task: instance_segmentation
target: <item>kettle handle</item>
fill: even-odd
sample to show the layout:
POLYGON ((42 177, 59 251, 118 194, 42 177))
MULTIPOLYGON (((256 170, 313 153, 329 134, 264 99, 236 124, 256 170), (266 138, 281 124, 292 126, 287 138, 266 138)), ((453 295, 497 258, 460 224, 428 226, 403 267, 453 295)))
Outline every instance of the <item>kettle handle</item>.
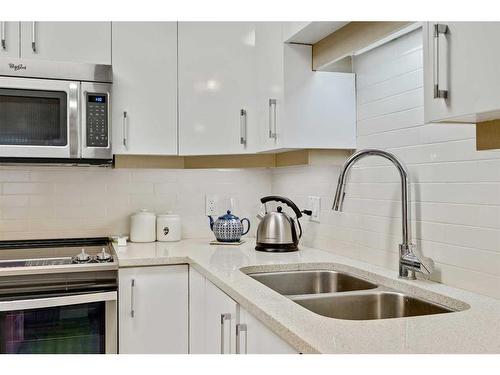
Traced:
POLYGON ((267 196, 262 198, 261 199, 261 203, 265 204, 266 203, 271 201, 275 201, 283 203, 290 207, 294 212, 297 218, 303 217, 302 216, 302 214, 298 207, 289 199, 281 196, 267 196))

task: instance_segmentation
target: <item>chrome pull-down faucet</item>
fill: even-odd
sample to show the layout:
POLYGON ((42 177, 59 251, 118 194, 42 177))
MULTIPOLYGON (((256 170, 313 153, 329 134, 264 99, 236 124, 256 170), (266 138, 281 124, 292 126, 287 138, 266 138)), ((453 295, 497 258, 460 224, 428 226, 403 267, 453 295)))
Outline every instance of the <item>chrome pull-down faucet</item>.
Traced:
POLYGON ((401 180, 402 225, 402 242, 399 246, 399 278, 415 279, 415 272, 419 272, 429 275, 432 271, 432 260, 428 258, 420 258, 414 253, 415 245, 411 243, 410 203, 410 184, 408 172, 403 163, 393 154, 383 150, 377 149, 364 149, 355 153, 346 160, 340 172, 337 188, 332 209, 336 211, 342 211, 342 207, 345 196, 345 189, 346 181, 350 168, 359 160, 367 156, 379 156, 391 161, 398 170, 401 180))

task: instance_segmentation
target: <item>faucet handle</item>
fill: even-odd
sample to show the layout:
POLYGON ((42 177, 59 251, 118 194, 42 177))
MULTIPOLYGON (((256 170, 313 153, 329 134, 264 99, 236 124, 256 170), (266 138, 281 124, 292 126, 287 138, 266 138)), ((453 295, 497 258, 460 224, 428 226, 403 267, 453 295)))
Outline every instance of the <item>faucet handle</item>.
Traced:
POLYGON ((401 256, 400 262, 402 266, 410 270, 422 273, 423 274, 429 275, 433 272, 434 268, 434 263, 431 258, 423 257, 419 257, 415 254, 414 249, 416 248, 415 245, 409 245, 405 254, 401 256))

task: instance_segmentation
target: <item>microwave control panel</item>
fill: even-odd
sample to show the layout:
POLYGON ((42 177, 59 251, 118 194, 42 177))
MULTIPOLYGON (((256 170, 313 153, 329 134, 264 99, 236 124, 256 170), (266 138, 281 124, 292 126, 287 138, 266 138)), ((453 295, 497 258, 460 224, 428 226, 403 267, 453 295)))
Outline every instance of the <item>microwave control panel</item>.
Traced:
POLYGON ((107 94, 90 93, 92 94, 87 94, 86 113, 86 141, 87 147, 108 147, 108 125, 108 111, 107 94))

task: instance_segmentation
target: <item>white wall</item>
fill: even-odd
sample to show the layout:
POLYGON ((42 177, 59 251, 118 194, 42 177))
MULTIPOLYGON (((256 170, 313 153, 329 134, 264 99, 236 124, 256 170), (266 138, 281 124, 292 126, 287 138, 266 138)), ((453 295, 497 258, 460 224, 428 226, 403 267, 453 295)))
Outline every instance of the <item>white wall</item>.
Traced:
MULTIPOLYGON (((496 151, 475 151, 475 129, 474 125, 442 124, 423 124, 423 101, 422 43, 420 30, 355 58, 355 70, 357 74, 357 136, 358 148, 376 147, 385 149, 396 154, 407 164, 412 180, 414 237, 422 252, 435 260, 437 268, 433 278, 447 284, 500 298, 500 154, 496 151)), ((304 243, 344 254, 350 257, 397 269, 397 251, 401 236, 399 177, 395 169, 383 159, 371 158, 363 161, 352 171, 342 214, 331 211, 339 167, 313 167, 285 168, 273 171, 273 193, 287 195, 296 200, 304 207, 308 195, 322 196, 321 224, 308 223, 304 243)))
POLYGON ((129 232, 129 215, 140 208, 148 208, 159 213, 171 210, 182 215, 183 238, 210 237, 208 219, 205 215, 205 193, 216 194, 222 198, 231 196, 235 198, 234 212, 237 216, 250 218, 255 229, 255 213, 260 205, 259 199, 271 191, 271 178, 269 170, 264 169, 188 170, 154 170, 59 167, 17 167, 0 167, 0 240, 34 238, 52 238, 102 236, 129 232))

